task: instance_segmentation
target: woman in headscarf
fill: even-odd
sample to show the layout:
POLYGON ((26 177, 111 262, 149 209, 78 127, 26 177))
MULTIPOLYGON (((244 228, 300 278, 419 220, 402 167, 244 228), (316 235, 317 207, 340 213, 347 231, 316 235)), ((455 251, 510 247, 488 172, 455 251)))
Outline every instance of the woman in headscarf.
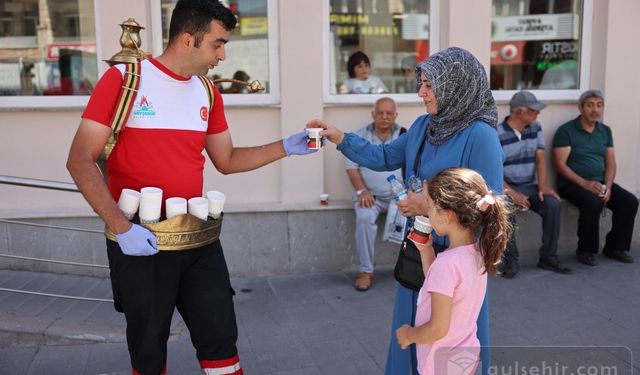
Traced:
MULTIPOLYGON (((371 169, 382 171, 389 171, 404 167, 407 172, 412 171, 421 179, 428 180, 441 170, 448 167, 467 167, 480 173, 494 193, 502 193, 503 169, 503 152, 495 129, 497 122, 497 111, 484 68, 471 53, 461 48, 452 47, 431 56, 416 66, 416 74, 420 87, 418 95, 424 102, 427 114, 419 116, 406 133, 390 144, 374 145, 352 133, 345 133, 335 127, 320 120, 312 120, 306 127, 324 127, 322 135, 337 145, 337 149, 354 162, 371 169)), ((402 375, 417 374, 414 344, 410 350, 402 350, 396 341, 395 330, 404 324, 413 324, 418 293, 398 283, 385 374, 390 375, 402 375)), ((490 360, 488 348, 489 342, 488 304, 486 296, 478 320, 478 337, 482 346, 481 356, 483 373, 487 373, 490 360)), ((398 208, 406 216, 426 215, 427 207, 426 191, 421 193, 409 193, 409 198, 398 202, 398 208)), ((433 245, 447 248, 449 239, 434 234, 433 245)))

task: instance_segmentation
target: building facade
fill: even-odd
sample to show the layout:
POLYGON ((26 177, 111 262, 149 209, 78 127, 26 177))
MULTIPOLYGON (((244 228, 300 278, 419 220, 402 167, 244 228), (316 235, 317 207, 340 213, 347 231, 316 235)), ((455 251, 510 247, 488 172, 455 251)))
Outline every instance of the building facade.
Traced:
MULTIPOLYGON (((230 0, 224 1, 238 16, 239 23, 227 47, 227 59, 209 73, 213 76, 230 78, 240 70, 251 80, 258 79, 268 88, 263 94, 224 93, 228 122, 235 146, 249 146, 271 142, 303 129, 309 119, 322 118, 349 132, 369 123, 371 107, 376 99, 387 94, 398 101, 398 122, 406 127, 426 111, 411 82, 403 80, 403 60, 420 59, 450 46, 464 47, 476 55, 487 69, 501 117, 507 116, 509 98, 519 89, 531 90, 548 106, 539 117, 549 146, 556 127, 578 115, 577 100, 582 91, 592 88, 603 90, 606 101, 604 121, 613 128, 618 169, 616 181, 636 195, 640 194, 639 152, 636 144, 640 139, 640 113, 635 107, 640 100, 639 49, 633 47, 640 36, 640 24, 634 19, 640 12, 640 2, 633 0, 230 0), (373 73, 384 81, 389 93, 340 94, 340 83, 348 77, 346 65, 350 54, 360 49, 369 56, 373 73)), ((64 166, 68 150, 93 84, 109 66, 104 62, 120 50, 121 23, 131 17, 141 24, 141 49, 154 55, 160 54, 166 41, 173 0, 9 0, 0 2, 0 135, 0 175, 72 182, 64 166)), ((343 156, 331 145, 309 157, 291 157, 252 172, 223 176, 207 164, 204 190, 219 190, 227 194, 227 211, 241 215, 255 213, 307 212, 320 215, 349 210, 352 189, 345 173, 343 156), (317 198, 322 193, 330 194, 330 205, 321 208, 317 198)), ((95 216, 80 194, 0 184, 0 218, 70 218, 95 216)), ((349 231, 337 230, 348 238, 349 231)), ((231 88, 222 84, 222 92, 231 88)))

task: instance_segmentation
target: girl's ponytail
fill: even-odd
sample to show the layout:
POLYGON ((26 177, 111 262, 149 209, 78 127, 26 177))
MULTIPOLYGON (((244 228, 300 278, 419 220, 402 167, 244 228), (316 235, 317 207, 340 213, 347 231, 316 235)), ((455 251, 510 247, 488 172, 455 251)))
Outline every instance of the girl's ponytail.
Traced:
POLYGON ((502 196, 493 196, 489 195, 482 198, 478 202, 478 209, 482 212, 481 231, 479 240, 480 250, 483 258, 486 271, 491 275, 497 274, 497 267, 503 252, 506 247, 513 230, 512 226, 509 220, 510 210, 509 205, 502 196), (482 200, 488 200, 492 200, 491 205, 482 200))

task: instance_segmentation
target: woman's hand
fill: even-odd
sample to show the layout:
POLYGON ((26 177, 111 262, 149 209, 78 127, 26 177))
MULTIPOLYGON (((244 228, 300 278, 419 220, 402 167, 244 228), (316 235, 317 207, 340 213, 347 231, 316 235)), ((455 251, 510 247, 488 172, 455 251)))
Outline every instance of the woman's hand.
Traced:
POLYGON ((326 137, 328 140, 337 145, 343 141, 344 137, 344 132, 330 124, 318 119, 314 119, 307 123, 306 128, 321 128, 325 129, 319 134, 323 137, 326 137))
POLYGON ((397 206, 400 212, 406 217, 416 216, 421 215, 427 215, 427 192, 425 188, 421 193, 415 193, 412 191, 408 191, 408 198, 403 200, 397 201, 397 206))

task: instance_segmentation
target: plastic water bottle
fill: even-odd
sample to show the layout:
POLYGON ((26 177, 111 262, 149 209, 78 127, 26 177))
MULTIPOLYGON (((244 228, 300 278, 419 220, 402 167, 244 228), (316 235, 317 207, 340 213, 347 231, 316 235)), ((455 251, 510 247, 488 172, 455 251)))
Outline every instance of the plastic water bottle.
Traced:
POLYGON ((413 171, 410 171, 408 177, 408 184, 412 191, 416 193, 419 193, 423 191, 423 185, 422 180, 417 177, 413 171))
POLYGON ((397 179, 395 175, 391 175, 387 177, 387 180, 391 183, 391 188, 394 194, 393 198, 397 200, 403 200, 408 198, 407 191, 403 184, 399 181, 397 179))

